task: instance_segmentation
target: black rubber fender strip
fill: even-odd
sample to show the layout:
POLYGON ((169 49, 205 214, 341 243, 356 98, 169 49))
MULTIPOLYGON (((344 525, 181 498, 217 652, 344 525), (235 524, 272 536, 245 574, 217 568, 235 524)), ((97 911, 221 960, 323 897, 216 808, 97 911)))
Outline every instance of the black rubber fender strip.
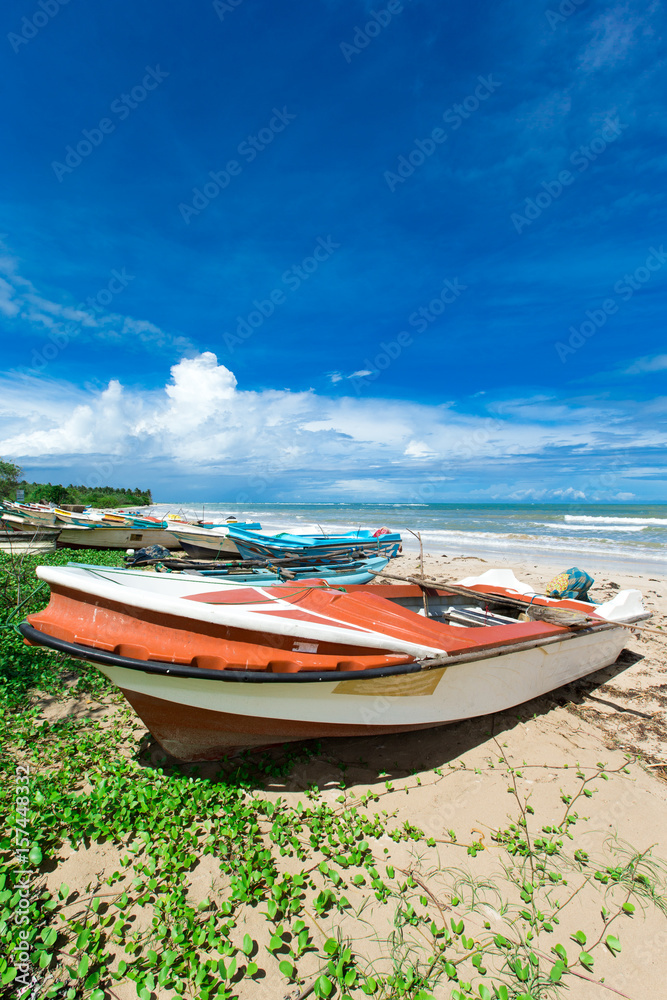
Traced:
POLYGON ((291 673, 276 673, 260 670, 210 670, 189 665, 147 660, 138 660, 105 651, 72 643, 49 635, 36 629, 25 620, 19 626, 22 635, 32 644, 63 652, 72 657, 96 663, 125 668, 153 674, 228 682, 257 683, 298 683, 339 682, 345 680, 363 680, 421 672, 423 668, 418 660, 369 669, 341 671, 307 671, 291 673))

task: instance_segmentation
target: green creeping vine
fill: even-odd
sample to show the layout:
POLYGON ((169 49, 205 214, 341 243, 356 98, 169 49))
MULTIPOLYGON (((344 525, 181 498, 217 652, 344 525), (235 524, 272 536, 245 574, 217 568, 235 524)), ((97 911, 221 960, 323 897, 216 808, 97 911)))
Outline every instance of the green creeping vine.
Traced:
MULTIPOLYGON (((419 1000, 538 1000, 560 996, 575 978, 597 982, 595 963, 603 950, 623 961, 622 923, 650 904, 667 913, 664 864, 651 852, 610 840, 600 858, 591 858, 578 843, 578 830, 587 822, 573 808, 591 797, 604 781, 624 782, 630 767, 562 769, 567 783, 557 815, 538 818, 532 802, 519 791, 523 768, 516 769, 496 740, 497 755, 475 771, 496 782, 505 777, 512 810, 509 823, 469 843, 459 842, 454 829, 440 840, 398 817, 403 798, 420 786, 440 783, 466 766, 460 763, 396 779, 360 795, 345 780, 346 763, 326 759, 342 773, 338 799, 314 785, 295 793, 291 774, 307 774, 310 761, 323 759, 321 748, 313 744, 261 755, 241 755, 214 768, 148 763, 142 726, 90 667, 20 646, 8 628, 1 634, 6 661, 1 689, 3 728, 0 806, 11 821, 18 819, 13 781, 17 762, 30 770, 28 810, 30 893, 25 923, 16 920, 24 877, 11 832, 0 840, 4 865, 0 880, 0 981, 20 997, 25 981, 16 958, 27 946, 32 998, 112 999, 116 983, 132 982, 139 1000, 156 997, 245 1000, 249 981, 267 979, 278 995, 419 1000), (106 699, 114 711, 103 720, 41 720, 29 697, 36 686, 55 695, 87 692, 106 699), (113 862, 85 885, 69 887, 56 876, 66 846, 83 853, 104 849, 113 862), (571 904, 576 897, 589 900, 588 912, 601 913, 586 928, 570 927, 571 904), (199 867, 208 864, 216 874, 203 898, 192 890, 199 867), (483 860, 484 876, 473 870, 483 860)), ((31 564, 24 560, 19 583, 6 565, 0 587, 8 616, 22 599, 34 611, 44 594, 32 596, 31 564)))

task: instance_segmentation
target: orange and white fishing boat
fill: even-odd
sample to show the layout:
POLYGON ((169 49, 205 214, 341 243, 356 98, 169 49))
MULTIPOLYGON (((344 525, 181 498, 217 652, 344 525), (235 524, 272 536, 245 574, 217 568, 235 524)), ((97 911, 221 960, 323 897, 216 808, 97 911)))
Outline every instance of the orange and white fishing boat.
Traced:
POLYGON ((536 596, 505 571, 466 581, 467 595, 436 588, 425 593, 416 585, 331 588, 308 581, 272 587, 251 586, 232 588, 207 578, 95 567, 41 567, 36 573, 51 586, 51 603, 20 626, 26 641, 93 662, 118 686, 162 747, 177 758, 190 761, 217 759, 239 748, 319 737, 372 735, 428 728, 507 709, 615 662, 628 636, 623 624, 647 618, 639 591, 625 591, 601 606, 536 596), (537 614, 560 609, 581 622, 577 628, 540 620, 519 620, 521 610, 537 614))

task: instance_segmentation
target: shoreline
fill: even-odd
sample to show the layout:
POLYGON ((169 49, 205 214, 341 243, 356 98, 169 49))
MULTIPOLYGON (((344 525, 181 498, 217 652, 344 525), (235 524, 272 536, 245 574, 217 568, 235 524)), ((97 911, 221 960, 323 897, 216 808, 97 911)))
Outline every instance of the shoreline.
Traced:
MULTIPOLYGON (((594 578, 612 574, 630 575, 639 579, 645 576, 659 577, 667 583, 667 556, 653 562, 621 555, 601 555, 593 557, 586 553, 580 555, 566 551, 560 553, 552 550, 542 551, 530 549, 502 550, 487 549, 475 550, 474 546, 468 546, 467 552, 457 551, 455 547, 449 546, 451 555, 446 552, 435 554, 424 549, 424 556, 437 561, 457 561, 472 560, 491 568, 496 567, 510 568, 523 567, 541 571, 543 575, 548 574, 546 582, 552 577, 578 563, 582 569, 594 578)), ((403 556, 419 559, 419 545, 414 538, 406 542, 403 538, 403 556)))
POLYGON ((506 566, 531 563, 559 572, 576 564, 594 576, 593 570, 667 577, 667 506, 655 504, 655 510, 646 511, 646 505, 590 505, 582 515, 579 505, 521 506, 520 511, 511 505, 498 504, 491 511, 488 505, 443 505, 357 504, 301 505, 297 503, 236 505, 218 502, 205 505, 154 504, 154 511, 163 515, 180 511, 194 517, 221 518, 233 513, 240 520, 260 521, 264 532, 320 533, 339 533, 361 528, 373 531, 383 525, 401 533, 405 554, 419 553, 419 541, 413 532, 420 532, 425 551, 456 557, 473 557, 506 566), (654 517, 661 510, 665 517, 654 517))

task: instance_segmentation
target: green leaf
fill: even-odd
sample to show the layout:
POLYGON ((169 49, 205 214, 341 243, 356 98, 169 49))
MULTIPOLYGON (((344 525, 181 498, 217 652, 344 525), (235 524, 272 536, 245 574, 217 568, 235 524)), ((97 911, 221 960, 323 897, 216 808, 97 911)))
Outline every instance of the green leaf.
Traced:
POLYGON ((32 864, 37 865, 41 864, 43 857, 42 852, 38 844, 34 844, 31 848, 28 855, 29 859, 32 864))
POLYGON ((586 943, 587 939, 586 934, 582 931, 578 931, 571 935, 572 939, 576 941, 580 945, 583 947, 586 943))
POLYGON ((285 977, 290 979, 293 978, 294 972, 294 967, 292 963, 288 960, 284 960, 279 963, 279 970, 285 977))
POLYGON ((324 950, 327 954, 332 955, 336 953, 338 949, 338 943, 334 938, 329 938, 326 942, 324 946, 324 950))
POLYGON ((248 956, 252 953, 254 945, 254 941, 247 932, 244 936, 242 944, 241 949, 246 956, 248 956))
POLYGON ((479 993, 481 1000, 492 1000, 492 995, 490 991, 484 984, 480 984, 479 989, 479 993))
POLYGON ((248 976, 254 976, 258 971, 258 965, 254 962, 250 962, 247 967, 247 972, 248 976))
POLYGON ((606 945, 613 955, 615 955, 621 952, 621 944, 618 938, 612 935, 608 935, 605 941, 606 945))
POLYGON ((629 902, 625 902, 622 906, 623 911, 629 914, 635 913, 635 906, 629 902))
POLYGON ((582 965, 586 968, 590 970, 593 968, 594 962, 593 956, 586 952, 582 951, 579 956, 579 960, 582 965))
POLYGON ((455 965, 450 962, 446 962, 444 967, 446 973, 450 979, 456 979, 458 974, 457 975, 457 970, 455 965))
POLYGON ((559 983, 566 968, 565 963, 559 959, 554 965, 549 974, 549 977, 552 982, 559 983))
POLYGON ((563 962, 564 964, 568 964, 567 954, 565 949, 562 944, 556 944, 552 950, 554 951, 563 962))
POLYGON ((320 974, 314 985, 314 992, 318 998, 326 998, 333 992, 334 986, 330 979, 326 976, 320 974))
POLYGON ((509 1000, 509 995, 507 987, 503 983, 495 988, 498 996, 498 1000, 509 1000))
POLYGON ((90 960, 88 955, 84 955, 81 959, 78 965, 77 970, 77 977, 81 978, 86 976, 89 968, 90 960))

